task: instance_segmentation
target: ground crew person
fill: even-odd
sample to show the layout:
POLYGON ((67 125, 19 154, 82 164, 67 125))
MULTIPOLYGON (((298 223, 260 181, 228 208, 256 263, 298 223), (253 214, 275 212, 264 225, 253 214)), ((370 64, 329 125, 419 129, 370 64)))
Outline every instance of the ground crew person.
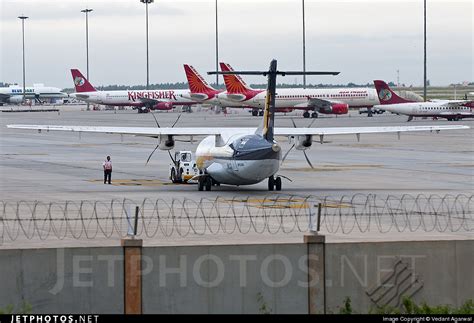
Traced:
POLYGON ((110 156, 107 156, 106 159, 103 164, 104 176, 104 184, 109 183, 107 184, 111 184, 111 183, 112 163, 110 159, 110 156))

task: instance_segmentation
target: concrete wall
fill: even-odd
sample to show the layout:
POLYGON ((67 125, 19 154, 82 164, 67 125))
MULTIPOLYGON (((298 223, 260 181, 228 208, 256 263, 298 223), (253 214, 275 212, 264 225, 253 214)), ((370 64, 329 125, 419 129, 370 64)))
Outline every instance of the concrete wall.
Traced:
MULTIPOLYGON (((394 305, 401 295, 414 293, 413 298, 417 303, 425 301, 430 305, 450 304, 458 307, 467 300, 474 298, 474 274, 473 270, 474 258, 474 239, 463 241, 437 241, 403 242, 350 243, 326 244, 326 303, 330 311, 337 312, 343 303, 345 297, 350 297, 353 309, 357 312, 364 313, 375 307, 375 303, 369 295, 374 289, 382 285, 391 291, 379 303, 392 299, 390 305, 394 305), (407 266, 407 270, 399 275, 398 283, 393 279, 385 284, 382 283, 384 277, 390 276, 394 270, 400 272, 395 266, 398 258, 407 266), (409 288, 410 283, 414 284, 409 288)), ((377 299, 383 294, 379 291, 372 298, 377 299)))
MULTIPOLYGON (((430 305, 447 304, 458 306, 474 295, 474 277, 472 267, 474 260, 474 240, 453 241, 343 243, 309 246, 305 244, 283 244, 158 247, 143 247, 142 252, 142 313, 298 313, 323 312, 322 306, 326 303, 326 312, 338 313, 345 297, 350 297, 355 312, 364 313, 375 307, 375 302, 393 304, 405 293, 413 293, 416 302, 425 301, 430 305), (312 277, 324 278, 321 271, 325 272, 326 290, 321 292, 321 280, 308 289, 308 275, 310 269, 312 277), (313 258, 308 262, 308 253, 318 258, 323 249, 325 253, 324 269, 319 259, 313 258), (383 283, 386 277, 394 278, 383 283), (314 266, 308 270, 308 263, 314 266)), ((0 250, 0 308, 5 308, 8 304, 19 305, 24 301, 32 305, 34 313, 80 313, 84 312, 107 313, 124 313, 124 276, 123 249, 119 247, 106 248, 88 248, 0 250)))
POLYGON ((0 308, 4 309, 10 304, 17 308, 27 301, 32 307, 34 313, 123 313, 123 262, 113 260, 121 258, 122 248, 70 248, 68 249, 46 249, 0 250, 0 308))
POLYGON ((143 313, 261 313, 265 312, 278 313, 308 313, 308 292, 305 286, 308 280, 306 268, 302 262, 306 256, 306 244, 276 244, 270 245, 210 246, 144 248, 144 259, 150 259, 154 265, 150 272, 143 277, 143 313), (181 274, 175 273, 178 267, 181 274), (259 302, 259 295, 263 296, 259 302), (266 310, 261 307, 266 305, 266 310))

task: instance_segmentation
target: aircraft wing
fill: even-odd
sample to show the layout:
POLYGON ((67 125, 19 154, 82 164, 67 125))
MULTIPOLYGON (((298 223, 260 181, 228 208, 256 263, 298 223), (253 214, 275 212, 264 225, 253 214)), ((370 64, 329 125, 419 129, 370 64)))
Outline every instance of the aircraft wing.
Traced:
POLYGON ((285 136, 322 135, 332 135, 363 134, 386 133, 414 132, 425 131, 457 130, 468 129, 471 127, 460 125, 430 125, 428 126, 396 126, 374 127, 341 127, 319 128, 275 128, 274 135, 285 136))
POLYGON ((295 104, 295 108, 313 108, 322 109, 329 108, 334 104, 343 104, 343 102, 334 100, 323 99, 317 98, 312 98, 308 97, 308 101, 304 103, 296 105, 295 104))
POLYGON ((139 98, 139 101, 146 105, 155 105, 161 102, 165 102, 164 100, 160 100, 148 98, 139 98))
POLYGON ((78 132, 99 133, 114 134, 131 135, 155 137, 161 135, 184 136, 214 135, 229 134, 249 134, 255 132, 256 128, 206 128, 202 127, 184 128, 168 128, 146 127, 118 127, 86 126, 73 126, 51 125, 28 125, 14 124, 12 125, 7 125, 8 128, 17 129, 25 129, 43 131, 61 131, 78 132))
MULTIPOLYGON (((218 135, 223 135, 227 136, 239 134, 254 134, 257 128, 216 128, 208 127, 168 128, 146 127, 118 127, 86 126, 39 125, 31 125, 13 124, 7 126, 7 128, 18 129, 24 129, 42 131, 61 131, 78 132, 101 133, 156 137, 160 135, 181 136, 195 136, 218 135)), ((273 133, 277 136, 302 136, 309 135, 314 136, 335 135, 387 133, 452 130, 470 129, 468 126, 458 125, 431 125, 429 126, 397 126, 375 127, 342 127, 320 128, 275 128, 273 133)))
POLYGON ((463 105, 469 104, 473 104, 474 102, 474 101, 470 100, 458 100, 454 101, 450 101, 442 105, 445 105, 449 107, 457 107, 463 105))
POLYGON ((78 99, 88 99, 90 96, 86 94, 79 93, 75 93, 75 97, 78 99))

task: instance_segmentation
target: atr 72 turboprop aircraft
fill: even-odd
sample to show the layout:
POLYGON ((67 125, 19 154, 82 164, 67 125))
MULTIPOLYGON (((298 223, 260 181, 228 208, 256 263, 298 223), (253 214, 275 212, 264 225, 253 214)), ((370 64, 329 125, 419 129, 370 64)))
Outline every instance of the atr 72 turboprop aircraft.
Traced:
MULTIPOLYGON (((41 99, 45 99, 66 98, 68 94, 61 92, 61 89, 54 87, 46 87, 42 84, 34 84, 34 87, 25 87, 25 99, 33 99, 41 102, 41 99)), ((23 88, 14 84, 13 86, 5 87, 0 88, 0 105, 5 103, 18 104, 23 101, 23 88)))
POLYGON ((90 103, 117 106, 130 106, 137 107, 139 113, 145 113, 151 110, 170 110, 177 105, 190 105, 197 104, 184 96, 188 94, 188 90, 140 90, 106 91, 97 91, 81 73, 78 69, 71 69, 71 72, 76 91, 68 96, 90 103))
MULTIPOLYGON (((308 119, 311 112, 311 117, 318 118, 318 113, 329 114, 348 114, 348 107, 357 108, 365 107, 369 108, 375 105, 379 104, 375 89, 369 88, 340 88, 318 89, 290 88, 287 89, 281 88, 277 90, 275 101, 276 109, 292 109, 305 110, 303 117, 308 119)), ((258 111, 264 107, 266 98, 266 91, 261 89, 253 89, 246 85, 244 81, 237 75, 224 75, 224 79, 227 91, 218 94, 218 99, 225 99, 243 104, 254 108, 253 113, 254 117, 258 115, 258 111)), ((233 71, 232 67, 228 64, 224 63, 220 63, 221 71, 233 71)))
POLYGON ((456 121, 465 118, 470 118, 474 117, 473 109, 474 107, 474 101, 464 100, 439 100, 427 102, 415 102, 401 98, 394 93, 384 81, 378 80, 374 80, 374 84, 378 94, 381 104, 380 108, 393 113, 406 115, 409 117, 407 121, 411 121, 415 117, 440 117, 445 118, 450 121, 456 121))
POLYGON ((313 136, 318 136, 322 144, 325 135, 354 134, 359 138, 361 133, 385 133, 390 132, 397 133, 409 131, 435 131, 453 129, 468 129, 469 127, 460 125, 446 126, 411 126, 374 127, 322 128, 274 128, 275 113, 276 75, 294 75, 305 74, 310 75, 339 74, 335 72, 282 72, 277 70, 277 61, 273 60, 268 71, 258 72, 208 72, 210 73, 228 74, 235 73, 251 75, 264 75, 268 77, 268 82, 263 119, 260 128, 224 128, 202 127, 181 128, 109 127, 40 125, 8 125, 7 128, 53 131, 53 130, 64 131, 102 133, 147 136, 158 139, 158 143, 154 151, 159 148, 166 150, 174 149, 176 136, 207 136, 199 144, 196 150, 196 160, 199 171, 198 180, 198 188, 201 192, 204 188, 209 191, 214 184, 243 185, 256 184, 267 179, 269 191, 282 189, 282 178, 277 175, 281 162, 281 147, 274 136, 285 136, 293 139, 295 148, 303 151, 310 148, 313 142, 313 136))

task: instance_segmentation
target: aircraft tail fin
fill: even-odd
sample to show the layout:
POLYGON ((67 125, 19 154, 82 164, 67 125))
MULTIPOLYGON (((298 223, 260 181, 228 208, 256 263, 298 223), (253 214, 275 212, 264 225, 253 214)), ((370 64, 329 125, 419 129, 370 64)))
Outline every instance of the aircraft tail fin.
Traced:
POLYGON ((82 74, 78 69, 71 69, 71 72, 76 92, 80 93, 81 92, 92 92, 97 91, 82 74))
POLYGON ((184 63, 184 67, 189 86, 191 93, 214 93, 216 90, 207 83, 204 79, 194 68, 195 67, 185 64, 184 63))
POLYGON ((381 104, 383 105, 394 104, 403 103, 407 103, 416 102, 402 98, 392 91, 388 85, 388 84, 381 80, 374 80, 374 84, 381 104))
MULTIPOLYGON (((239 75, 233 74, 224 74, 223 76, 226 87, 227 93, 230 94, 242 94, 252 90, 239 75)), ((234 71, 232 67, 228 64, 222 62, 220 63, 221 71, 225 72, 228 71, 234 71)))

